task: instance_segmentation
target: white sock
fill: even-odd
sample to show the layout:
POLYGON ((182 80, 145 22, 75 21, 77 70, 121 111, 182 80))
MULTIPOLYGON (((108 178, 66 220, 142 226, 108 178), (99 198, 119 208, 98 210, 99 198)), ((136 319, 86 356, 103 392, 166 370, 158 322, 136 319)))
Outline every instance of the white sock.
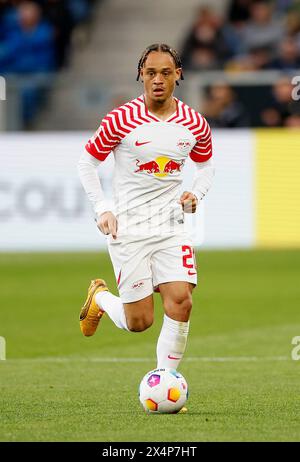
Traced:
POLYGON ((170 318, 166 315, 164 315, 164 319, 157 345, 157 368, 168 368, 177 369, 185 351, 189 329, 189 321, 185 322, 176 321, 170 318))
POLYGON ((114 295, 108 291, 101 291, 96 294, 95 300, 100 309, 106 312, 110 318, 118 328, 123 329, 129 331, 127 324, 124 308, 121 298, 114 295))

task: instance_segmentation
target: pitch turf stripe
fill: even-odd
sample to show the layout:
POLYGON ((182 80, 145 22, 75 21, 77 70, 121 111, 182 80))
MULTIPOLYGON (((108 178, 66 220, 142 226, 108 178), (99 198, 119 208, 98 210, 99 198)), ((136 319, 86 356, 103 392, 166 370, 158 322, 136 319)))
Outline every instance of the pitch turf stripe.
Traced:
MULTIPOLYGON (((141 363, 150 362, 154 363, 157 359, 153 358, 134 358, 100 357, 92 357, 88 358, 78 357, 48 357, 26 358, 7 359, 10 362, 47 363, 56 363, 79 362, 109 363, 141 363)), ((288 356, 267 356, 263 357, 255 356, 229 356, 227 357, 188 357, 184 359, 184 362, 257 362, 280 361, 288 361, 292 358, 288 356)))

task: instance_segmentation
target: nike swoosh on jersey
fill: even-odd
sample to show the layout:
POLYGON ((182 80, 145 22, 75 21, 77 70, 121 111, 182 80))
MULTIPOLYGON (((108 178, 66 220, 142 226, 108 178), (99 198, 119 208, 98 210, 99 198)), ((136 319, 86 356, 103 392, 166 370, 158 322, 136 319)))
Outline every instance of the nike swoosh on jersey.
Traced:
POLYGON ((141 146, 145 144, 151 143, 151 141, 141 142, 136 141, 135 144, 135 146, 141 146))
POLYGON ((195 272, 191 272, 191 270, 189 270, 188 273, 188 275, 192 276, 193 275, 198 274, 195 272))

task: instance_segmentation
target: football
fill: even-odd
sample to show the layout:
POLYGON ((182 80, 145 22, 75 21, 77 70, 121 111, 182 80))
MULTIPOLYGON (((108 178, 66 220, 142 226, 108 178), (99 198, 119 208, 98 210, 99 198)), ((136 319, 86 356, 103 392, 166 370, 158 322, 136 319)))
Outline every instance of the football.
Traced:
POLYGON ((186 380, 180 373, 173 369, 165 369, 156 369, 149 372, 144 376, 140 384, 139 391, 139 398, 144 410, 148 413, 167 414, 178 413, 184 405, 188 397, 188 386, 186 380))

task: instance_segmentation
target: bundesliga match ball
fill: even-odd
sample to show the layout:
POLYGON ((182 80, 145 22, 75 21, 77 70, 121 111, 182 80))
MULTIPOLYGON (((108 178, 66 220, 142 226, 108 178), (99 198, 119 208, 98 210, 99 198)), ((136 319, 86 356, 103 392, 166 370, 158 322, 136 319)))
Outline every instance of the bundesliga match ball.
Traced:
POLYGON ((139 398, 144 410, 148 413, 155 413, 159 414, 164 413, 178 413, 184 405, 188 397, 188 386, 186 380, 180 373, 173 369, 156 369, 147 373, 141 381, 139 389, 139 398))

